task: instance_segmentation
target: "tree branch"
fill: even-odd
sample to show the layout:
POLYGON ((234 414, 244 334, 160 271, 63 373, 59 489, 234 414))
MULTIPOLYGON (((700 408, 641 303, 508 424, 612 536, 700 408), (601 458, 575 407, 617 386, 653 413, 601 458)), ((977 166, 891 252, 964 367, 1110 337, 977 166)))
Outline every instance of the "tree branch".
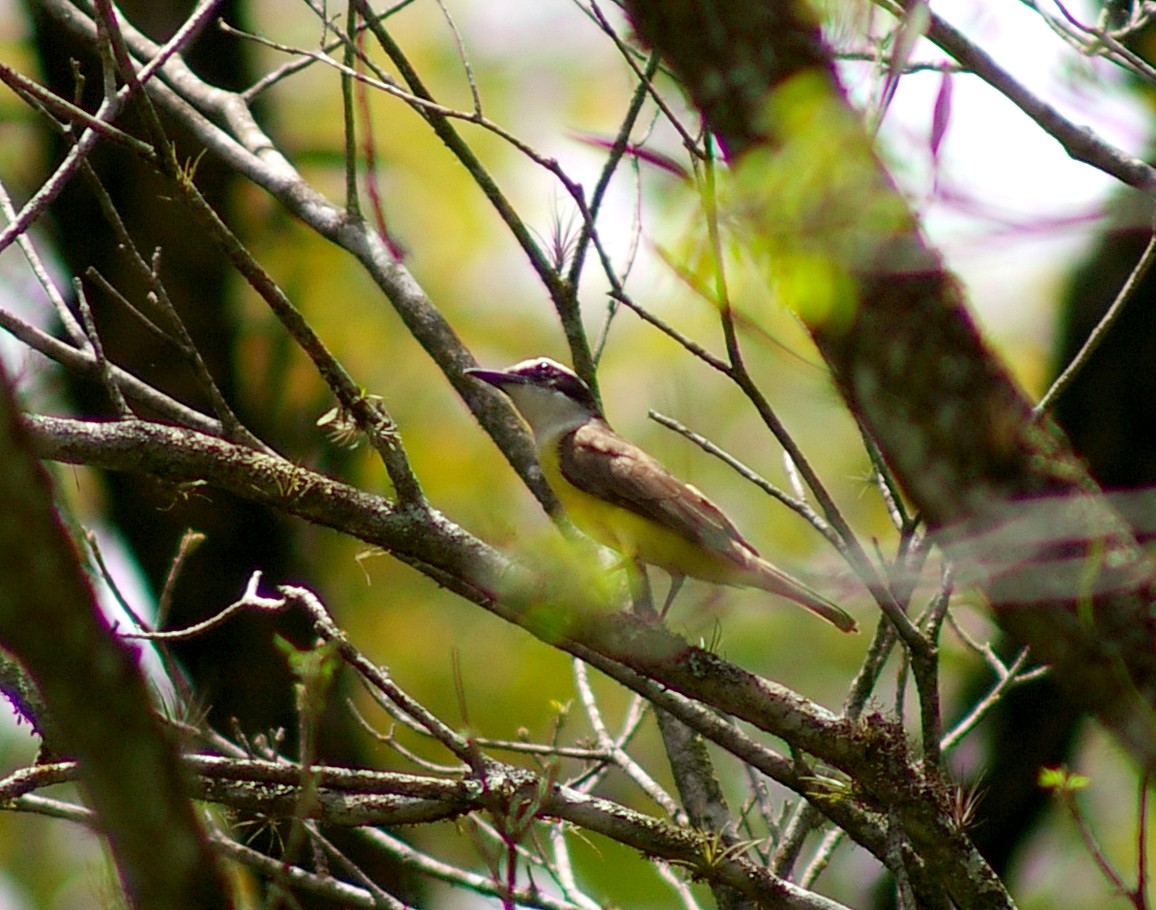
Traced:
POLYGON ((134 653, 115 639, 101 613, 72 539, 54 509, 55 494, 48 474, 36 459, 26 425, 20 420, 6 375, 0 372, 0 450, 5 451, 5 468, 0 474, 0 578, 0 642, 23 663, 36 682, 59 738, 55 745, 78 757, 79 774, 111 845, 129 903, 136 908, 219 908, 231 906, 223 878, 208 849, 206 835, 193 808, 173 739, 162 729, 152 713, 152 700, 134 653), (149 799, 140 799, 140 782, 149 782, 149 799))
MULTIPOLYGON (((1034 421, 1031 405, 982 339, 964 305, 961 289, 924 238, 874 154, 863 127, 845 99, 815 20, 800 4, 722 0, 707 7, 690 1, 632 0, 626 5, 640 34, 669 60, 733 155, 739 181, 766 172, 780 155, 796 163, 837 141, 841 182, 802 198, 819 224, 808 240, 819 243, 834 280, 854 289, 835 318, 812 318, 809 327, 852 412, 871 433, 912 501, 921 509, 950 557, 969 563, 968 541, 998 529, 1024 500, 1047 498, 1065 523, 1064 547, 1074 571, 1051 580, 1044 574, 1056 565, 1054 542, 1024 540, 1022 560, 985 584, 1001 625, 1055 667, 1056 679, 1105 724, 1145 768, 1156 769, 1156 613, 1156 570, 1140 550, 1126 525, 1108 507, 1056 426, 1034 421), (1041 581, 1076 580, 1079 566, 1092 581, 1088 592, 1074 584, 1045 598, 1024 594, 1040 590, 1041 581), (850 225, 827 212, 844 211, 853 197, 863 209, 850 225), (810 121, 797 117, 797 105, 808 105, 810 121)), ((747 213, 748 228, 784 240, 774 221, 773 200, 747 213)))

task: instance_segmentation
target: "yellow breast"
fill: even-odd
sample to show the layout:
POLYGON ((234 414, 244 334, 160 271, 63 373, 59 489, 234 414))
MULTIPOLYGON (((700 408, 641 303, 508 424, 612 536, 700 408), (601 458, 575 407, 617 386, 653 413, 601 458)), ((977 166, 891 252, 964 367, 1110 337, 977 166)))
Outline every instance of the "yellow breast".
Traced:
POLYGON ((579 489, 562 475, 557 444, 547 444, 539 450, 539 458, 544 476, 562 504, 572 522, 584 533, 627 558, 658 566, 673 574, 692 577, 718 584, 744 584, 744 569, 723 554, 710 550, 650 519, 579 489))

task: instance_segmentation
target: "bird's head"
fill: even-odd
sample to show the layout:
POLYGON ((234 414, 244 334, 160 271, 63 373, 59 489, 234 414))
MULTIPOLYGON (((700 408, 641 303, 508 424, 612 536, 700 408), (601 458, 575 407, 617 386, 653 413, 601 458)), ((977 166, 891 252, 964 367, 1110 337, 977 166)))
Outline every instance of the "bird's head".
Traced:
POLYGON ((502 370, 468 369, 466 373, 501 390, 509 397, 530 426, 536 438, 540 439, 570 430, 593 418, 601 418, 601 411, 588 386, 570 369, 548 358, 535 358, 520 362, 502 370))

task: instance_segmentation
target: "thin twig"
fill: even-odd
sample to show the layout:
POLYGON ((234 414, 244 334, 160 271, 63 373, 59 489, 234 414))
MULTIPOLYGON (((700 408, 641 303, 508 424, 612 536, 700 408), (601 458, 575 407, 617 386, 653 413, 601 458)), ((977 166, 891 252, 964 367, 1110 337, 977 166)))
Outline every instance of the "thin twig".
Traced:
POLYGON ((609 149, 597 182, 591 195, 589 206, 589 219, 583 221, 581 232, 575 244, 575 251, 567 277, 569 283, 577 287, 586 258, 586 252, 591 240, 590 236, 595 230, 596 220, 612 178, 627 150, 632 132, 642 108, 643 102, 648 95, 650 81, 657 70, 660 61, 659 54, 653 54, 641 78, 619 126, 618 133, 609 149))
MULTIPOLYGON (((114 364, 110 364, 110 372, 113 379, 128 397, 177 425, 183 426, 211 436, 222 436, 223 430, 219 421, 189 407, 151 386, 114 364)), ((91 350, 80 350, 65 343, 0 307, 0 326, 30 349, 67 368, 75 370, 83 375, 95 375, 98 366, 91 350)))
POLYGON ((647 415, 657 423, 679 434, 724 463, 742 477, 793 511, 805 520, 837 549, 842 551, 843 547, 841 540, 831 527, 805 500, 794 498, 771 483, 747 465, 705 437, 691 430, 679 421, 652 410, 647 415))
POLYGON ((1156 259, 1156 231, 1153 232, 1139 260, 1106 312, 1093 329, 1079 350, 1033 409, 1033 417, 1038 418, 1049 411, 1057 398, 1068 388, 1099 346, 1119 317, 1156 259))
POLYGON ((221 625, 234 615, 244 610, 258 609, 267 612, 278 612, 285 608, 284 598, 269 598, 259 595, 258 588, 262 573, 259 569, 252 573, 247 583, 245 591, 241 598, 204 620, 178 630, 158 631, 142 631, 122 634, 122 638, 159 642, 182 641, 191 639, 202 635, 221 625))
POLYGON ((610 756, 614 764, 670 817, 680 822, 685 822, 685 815, 674 798, 665 791, 622 747, 610 734, 606 727, 589 681, 585 665, 581 661, 573 660, 573 666, 578 693, 601 749, 610 756))
MULTIPOLYGON (((110 194, 89 163, 85 161, 82 171, 99 206, 130 266, 149 290, 147 298, 155 310, 167 323, 167 330, 158 326, 93 269, 89 269, 89 277, 96 276, 99 283, 153 334, 172 347, 187 365, 210 404, 228 438, 265 451, 270 449, 244 425, 220 389, 171 299, 161 277, 161 249, 154 250, 150 260, 144 257, 123 221, 110 194)), ((177 169, 177 186, 191 182, 192 176, 177 169)))
MULTIPOLYGON (((929 11, 930 22, 926 37, 947 53, 965 68, 974 73, 1010 100, 1046 133, 1058 141, 1070 157, 1099 169, 1128 185, 1147 191, 1156 186, 1156 170, 1145 162, 1111 145, 1090 130, 1067 119, 1055 108, 1031 92, 985 51, 965 37, 962 33, 933 11, 929 11)), ((901 16, 899 6, 883 1, 882 6, 901 16)))
MULTIPOLYGON (((31 235, 26 233, 19 236, 16 241, 38 283, 43 290, 67 335, 76 346, 82 349, 88 348, 89 342, 86 333, 65 301, 41 256, 31 235)), ((8 221, 15 220, 17 214, 5 184, 0 179, 0 210, 8 221)))
POLYGON ((105 357, 103 345, 82 283, 78 277, 74 282, 74 288, 82 323, 95 359, 97 375, 111 403, 113 411, 121 420, 134 416, 118 386, 113 379, 109 362, 105 357))
MULTIPOLYGON (((342 72, 340 78, 342 98, 342 112, 344 132, 345 198, 346 211, 351 219, 360 218, 360 207, 357 180, 357 141, 355 107, 355 88, 358 84, 348 72, 342 72)), ((354 41, 343 42, 345 68, 351 72, 355 69, 354 65, 357 58, 354 41)), ((358 15, 351 3, 347 8, 347 34, 352 35, 357 34, 358 15)), ((367 159, 367 169, 372 177, 373 159, 367 159)), ((370 129, 368 116, 366 116, 366 131, 370 129)))
POLYGON ((359 836, 402 860, 406 866, 414 869, 431 878, 484 895, 495 897, 510 897, 517 905, 544 910, 590 910, 585 901, 578 903, 568 900, 561 900, 536 887, 530 886, 522 889, 513 895, 508 895, 489 877, 473 873, 434 858, 386 831, 379 828, 363 828, 356 829, 359 836))
POLYGON ((1011 664, 1005 668, 1001 667, 995 684, 984 697, 975 704, 965 717, 960 720, 953 728, 945 733, 939 743, 940 752, 945 753, 955 748, 982 720, 1001 700, 1006 691, 1036 677, 1019 674, 1020 669, 1026 661, 1029 653, 1025 646, 1017 655, 1011 664))

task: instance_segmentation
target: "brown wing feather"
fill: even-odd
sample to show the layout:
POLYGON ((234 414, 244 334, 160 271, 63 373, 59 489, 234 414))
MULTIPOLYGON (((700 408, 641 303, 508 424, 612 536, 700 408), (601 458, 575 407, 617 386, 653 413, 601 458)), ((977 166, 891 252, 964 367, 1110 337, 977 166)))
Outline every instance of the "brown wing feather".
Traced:
POLYGON ((677 479, 656 459, 616 434, 603 422, 586 423, 572 431, 562 445, 560 469, 567 480, 581 490, 609 501, 649 519, 702 546, 732 557, 736 546, 758 555, 754 549, 719 509, 697 489, 677 479))

